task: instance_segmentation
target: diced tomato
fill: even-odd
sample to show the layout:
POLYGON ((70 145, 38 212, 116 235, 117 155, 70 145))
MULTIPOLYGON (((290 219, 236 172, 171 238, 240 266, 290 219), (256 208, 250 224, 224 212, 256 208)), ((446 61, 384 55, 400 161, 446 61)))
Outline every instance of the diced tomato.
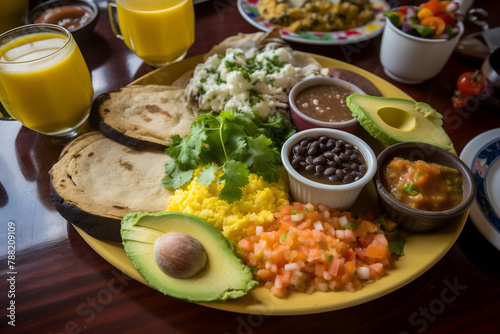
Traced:
POLYGON ((428 26, 432 28, 435 36, 439 36, 440 35, 444 32, 446 28, 446 24, 444 20, 439 17, 435 16, 431 16, 420 21, 420 25, 428 26))

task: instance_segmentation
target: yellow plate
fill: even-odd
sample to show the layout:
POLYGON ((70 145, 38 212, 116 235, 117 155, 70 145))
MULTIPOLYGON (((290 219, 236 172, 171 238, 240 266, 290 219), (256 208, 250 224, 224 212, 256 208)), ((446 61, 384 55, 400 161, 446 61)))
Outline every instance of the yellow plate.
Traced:
MULTIPOLYGON (((259 287, 251 291, 243 298, 224 302, 199 303, 210 308, 249 314, 278 315, 287 315, 310 314, 331 311, 349 307, 370 301, 383 296, 404 286, 424 273, 443 257, 456 241, 466 221, 468 211, 460 219, 456 219, 437 231, 426 234, 403 234, 406 240, 405 251, 406 255, 396 260, 394 268, 388 270, 387 275, 374 283, 365 285, 362 290, 354 293, 344 292, 316 292, 310 295, 303 293, 292 293, 285 299, 280 299, 272 296, 266 288, 259 287)), ((106 260, 115 267, 139 282, 149 285, 135 268, 127 256, 121 244, 101 241, 90 236, 75 226, 78 232, 89 245, 106 260)), ((202 54, 156 70, 133 82, 133 84, 163 84, 168 85, 184 73, 202 61, 202 54)), ((333 68, 344 68, 359 73, 373 82, 384 96, 410 98, 407 94, 380 78, 366 71, 349 64, 325 57, 313 55, 324 67, 333 68)), ((355 212, 378 211, 376 190, 373 184, 369 183, 362 192, 360 197, 351 211, 355 212)), ((372 138, 359 126, 356 134, 368 142, 377 154, 384 146, 372 138)))

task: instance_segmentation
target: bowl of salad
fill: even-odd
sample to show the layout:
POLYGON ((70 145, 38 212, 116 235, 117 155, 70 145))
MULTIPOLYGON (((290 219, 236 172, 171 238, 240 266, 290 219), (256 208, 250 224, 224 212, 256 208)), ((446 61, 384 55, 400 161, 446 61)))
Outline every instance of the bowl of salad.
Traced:
POLYGON ((459 2, 431 0, 419 6, 403 6, 391 9, 385 13, 387 20, 382 38, 380 53, 380 60, 386 74, 391 78, 399 82, 411 84, 417 84, 436 76, 445 66, 464 31, 462 20, 463 15, 459 11, 459 2))

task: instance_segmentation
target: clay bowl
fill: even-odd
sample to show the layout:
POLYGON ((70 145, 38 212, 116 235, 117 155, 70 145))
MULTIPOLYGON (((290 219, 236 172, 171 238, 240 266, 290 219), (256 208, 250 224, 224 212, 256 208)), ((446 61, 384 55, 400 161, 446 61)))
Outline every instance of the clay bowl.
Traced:
POLYGON ((430 144, 411 142, 405 142, 390 146, 381 152, 377 158, 377 171, 374 178, 375 185, 378 196, 379 203, 384 211, 389 217, 400 225, 404 229, 415 232, 428 232, 439 228, 467 212, 472 204, 476 191, 476 185, 471 172, 467 166, 455 155, 445 150, 430 144), (426 211, 413 208, 400 202, 392 196, 384 186, 383 181, 384 166, 395 157, 400 157, 412 161, 423 160, 429 163, 433 162, 442 165, 456 169, 461 173, 463 181, 462 189, 463 193, 462 201, 455 207, 451 209, 440 211, 426 211))

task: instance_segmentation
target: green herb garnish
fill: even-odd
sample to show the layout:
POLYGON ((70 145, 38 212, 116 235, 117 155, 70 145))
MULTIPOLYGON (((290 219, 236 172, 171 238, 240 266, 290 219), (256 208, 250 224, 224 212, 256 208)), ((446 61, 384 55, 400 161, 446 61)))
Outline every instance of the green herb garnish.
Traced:
POLYGON ((404 185, 404 190, 409 194, 412 196, 415 196, 422 192, 421 191, 416 185, 410 182, 406 182, 404 185))
POLYGON ((173 189, 179 188, 191 180, 195 169, 204 164, 206 168, 198 174, 198 184, 208 185, 215 180, 215 173, 220 169, 223 173, 219 180, 225 182, 218 198, 229 203, 242 199, 242 188, 248 184, 250 172, 263 177, 266 182, 277 182, 280 177, 279 167, 281 163, 280 152, 281 144, 289 134, 283 129, 290 129, 292 125, 287 125, 284 117, 272 117, 270 123, 265 123, 257 116, 251 118, 239 111, 222 111, 218 116, 212 113, 199 115, 191 126, 189 134, 182 138, 178 135, 171 136, 172 144, 164 151, 173 159, 165 164, 165 175, 162 181, 165 187, 173 189))

